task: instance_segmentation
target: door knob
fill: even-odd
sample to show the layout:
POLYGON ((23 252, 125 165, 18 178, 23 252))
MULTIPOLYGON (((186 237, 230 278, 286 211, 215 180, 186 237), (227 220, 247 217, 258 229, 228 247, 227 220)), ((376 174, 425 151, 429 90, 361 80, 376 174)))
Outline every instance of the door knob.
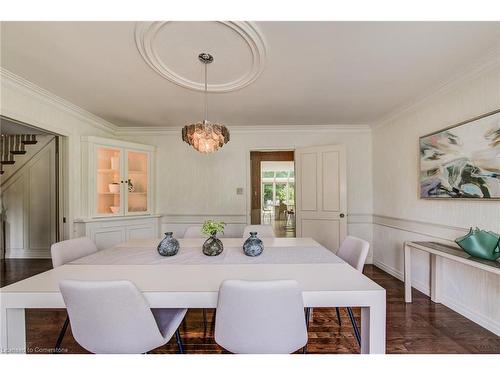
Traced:
POLYGON ((340 215, 340 218, 344 218, 345 216, 342 212, 340 215))

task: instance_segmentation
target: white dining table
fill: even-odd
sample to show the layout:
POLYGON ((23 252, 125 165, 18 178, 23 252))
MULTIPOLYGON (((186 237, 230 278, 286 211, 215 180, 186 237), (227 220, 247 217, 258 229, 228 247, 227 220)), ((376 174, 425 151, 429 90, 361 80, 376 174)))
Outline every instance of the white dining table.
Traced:
POLYGON ((298 281, 303 291, 303 298, 305 307, 361 307, 361 353, 385 353, 386 317, 386 294, 383 288, 359 272, 311 238, 275 238, 263 239, 264 251, 259 257, 248 257, 242 252, 243 238, 222 238, 224 250, 219 256, 207 257, 200 251, 204 239, 179 239, 180 247, 178 254, 171 257, 160 256, 156 249, 160 239, 133 240, 79 259, 70 263, 9 285, 0 289, 1 325, 1 352, 6 353, 24 353, 31 350, 26 345, 25 309, 61 308, 65 307, 59 288, 59 281, 64 279, 85 280, 114 280, 125 279, 134 282, 152 308, 216 308, 220 283, 226 279, 267 280, 293 279, 298 281))

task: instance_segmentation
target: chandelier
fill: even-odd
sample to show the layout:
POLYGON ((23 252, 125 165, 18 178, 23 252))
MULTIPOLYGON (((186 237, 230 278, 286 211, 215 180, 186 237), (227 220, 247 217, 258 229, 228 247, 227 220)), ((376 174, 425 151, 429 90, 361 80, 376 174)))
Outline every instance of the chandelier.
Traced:
POLYGON ((198 57, 200 61, 204 64, 205 72, 204 98, 205 110, 205 117, 204 121, 184 126, 182 130, 182 140, 192 146, 193 148, 202 153, 211 153, 215 152, 226 143, 230 140, 229 130, 224 125, 211 123, 207 119, 208 108, 207 101, 207 65, 214 60, 213 56, 207 53, 201 53, 198 57))

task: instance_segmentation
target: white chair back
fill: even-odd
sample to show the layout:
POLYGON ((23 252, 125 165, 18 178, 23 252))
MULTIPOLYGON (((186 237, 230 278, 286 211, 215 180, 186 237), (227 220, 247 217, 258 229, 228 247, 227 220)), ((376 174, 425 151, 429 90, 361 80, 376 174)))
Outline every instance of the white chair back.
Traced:
POLYGON ((302 293, 297 282, 293 280, 265 281, 226 280, 221 285, 219 293, 215 327, 215 341, 230 352, 248 354, 270 354, 291 353, 306 345, 307 341, 307 331, 304 312, 302 293))
POLYGON ((114 281, 88 281, 62 280, 59 285, 68 313, 74 338, 81 346, 93 353, 144 353, 164 344, 165 340, 159 330, 158 326, 149 306, 135 285, 128 280, 114 281))
POLYGON ((183 238, 201 238, 205 236, 201 233, 202 226, 190 226, 185 230, 183 238))
POLYGON ((271 225, 247 225, 244 230, 243 237, 243 238, 247 238, 250 236, 250 232, 257 232, 257 236, 260 238, 274 238, 275 234, 273 229, 271 225))
POLYGON ((94 242, 90 239, 86 237, 79 237, 81 238, 72 239, 59 242, 55 243, 51 246, 51 253, 52 263, 54 268, 70 262, 77 259, 97 252, 97 248, 94 242))
POLYGON ((362 272, 367 257, 369 252, 369 243, 362 239, 355 237, 351 236, 347 236, 341 245, 336 255, 338 256, 360 272, 362 272))

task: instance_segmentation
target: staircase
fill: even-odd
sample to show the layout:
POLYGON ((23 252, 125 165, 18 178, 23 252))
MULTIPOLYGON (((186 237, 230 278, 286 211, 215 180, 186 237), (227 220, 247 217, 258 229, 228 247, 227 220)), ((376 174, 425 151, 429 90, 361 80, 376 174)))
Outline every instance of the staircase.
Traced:
POLYGON ((0 175, 4 173, 4 165, 10 165, 15 164, 15 155, 22 155, 26 154, 26 145, 32 145, 37 144, 36 135, 32 134, 22 134, 10 135, 0 134, 0 175))

